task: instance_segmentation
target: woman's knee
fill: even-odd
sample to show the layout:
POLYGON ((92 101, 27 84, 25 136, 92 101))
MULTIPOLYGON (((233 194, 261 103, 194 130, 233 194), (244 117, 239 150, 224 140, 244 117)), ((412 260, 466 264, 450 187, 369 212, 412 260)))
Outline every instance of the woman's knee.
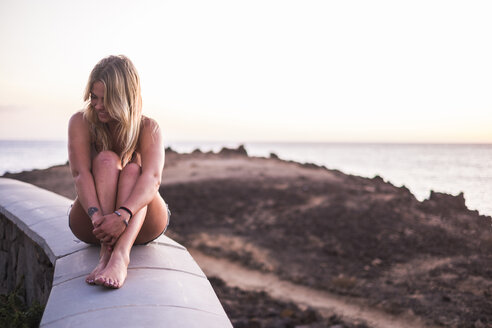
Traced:
POLYGON ((128 163, 122 170, 120 174, 120 179, 135 179, 139 177, 141 173, 141 168, 138 164, 134 163, 128 163))
POLYGON ((119 170, 121 161, 117 154, 111 151, 102 151, 95 156, 93 160, 93 168, 97 169, 102 167, 107 168, 118 168, 119 170))

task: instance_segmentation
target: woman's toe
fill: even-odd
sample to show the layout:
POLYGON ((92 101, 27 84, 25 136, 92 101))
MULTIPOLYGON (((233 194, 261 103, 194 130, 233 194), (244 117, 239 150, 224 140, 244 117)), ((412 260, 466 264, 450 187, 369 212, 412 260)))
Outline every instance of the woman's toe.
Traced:
POLYGON ((99 285, 103 285, 105 284, 105 280, 104 277, 100 276, 95 279, 95 284, 99 285))

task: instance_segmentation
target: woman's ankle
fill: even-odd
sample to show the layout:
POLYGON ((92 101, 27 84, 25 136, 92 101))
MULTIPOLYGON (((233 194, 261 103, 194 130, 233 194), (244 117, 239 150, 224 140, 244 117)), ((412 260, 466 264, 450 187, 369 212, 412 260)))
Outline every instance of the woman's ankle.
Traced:
POLYGON ((124 261, 127 265, 129 264, 130 260, 129 252, 126 252, 126 251, 119 248, 115 248, 111 253, 111 258, 120 259, 124 261))

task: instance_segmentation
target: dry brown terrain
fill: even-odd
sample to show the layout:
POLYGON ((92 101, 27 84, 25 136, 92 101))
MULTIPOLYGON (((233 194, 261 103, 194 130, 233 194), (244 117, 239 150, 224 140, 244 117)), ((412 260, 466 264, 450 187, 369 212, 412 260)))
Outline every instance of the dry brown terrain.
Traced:
MULTIPOLYGON (((251 158, 240 148, 236 150, 225 149, 218 154, 196 152, 179 155, 168 148, 161 192, 173 211, 169 235, 189 248, 207 274, 219 277, 211 280, 236 327, 357 327, 420 327, 435 326, 458 327, 492 327, 492 236, 491 219, 466 208, 463 195, 453 196, 433 192, 428 200, 420 202, 405 188, 398 188, 378 178, 367 179, 311 165, 303 165, 272 158, 251 158)), ((7 176, 35 184, 71 198, 75 197, 68 166, 58 166, 46 170, 26 172, 7 176)))

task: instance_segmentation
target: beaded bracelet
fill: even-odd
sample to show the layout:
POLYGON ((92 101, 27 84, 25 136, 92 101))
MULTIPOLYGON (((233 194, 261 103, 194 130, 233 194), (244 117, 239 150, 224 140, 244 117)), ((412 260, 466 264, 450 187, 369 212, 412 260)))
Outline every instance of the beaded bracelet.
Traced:
MULTIPOLYGON (((121 217, 122 216, 120 212, 116 210, 117 211, 114 211, 115 214, 119 217, 121 217)), ((127 228, 129 223, 126 219, 125 219, 124 218, 123 222, 126 226, 127 228)))

